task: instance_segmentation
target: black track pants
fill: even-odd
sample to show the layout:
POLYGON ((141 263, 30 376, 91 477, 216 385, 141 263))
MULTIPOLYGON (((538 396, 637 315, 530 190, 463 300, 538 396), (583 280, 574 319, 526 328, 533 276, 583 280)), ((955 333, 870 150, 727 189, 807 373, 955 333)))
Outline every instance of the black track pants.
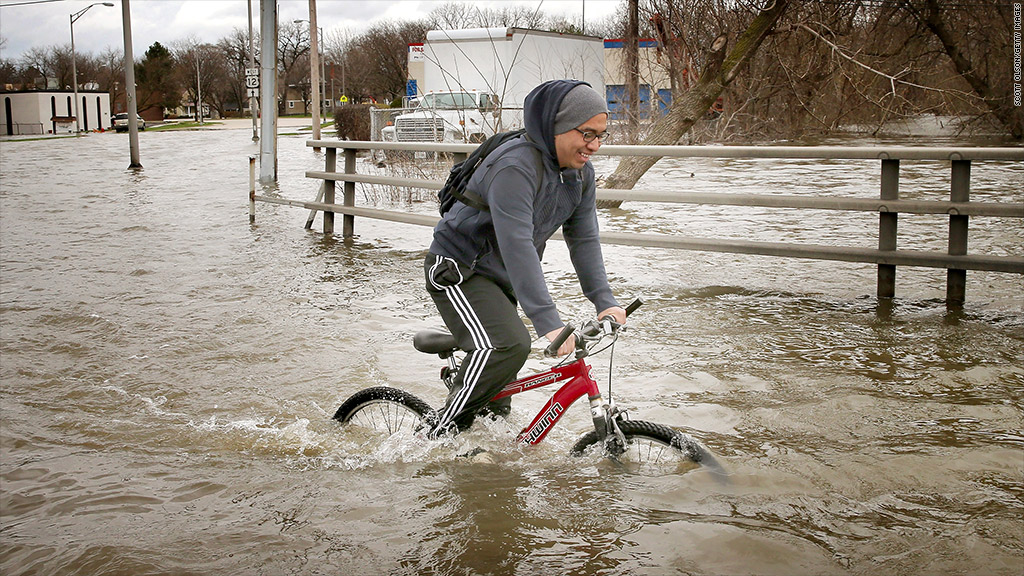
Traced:
POLYGON ((459 347, 468 353, 455 377, 453 386, 433 431, 433 435, 449 430, 454 426, 461 430, 469 427, 480 410, 489 407, 496 412, 507 412, 510 399, 504 399, 488 407, 488 401, 501 390, 504 385, 514 380, 529 355, 531 344, 530 334, 518 314, 515 298, 489 279, 478 275, 449 258, 428 254, 425 263, 426 286, 446 325, 455 338, 459 347))

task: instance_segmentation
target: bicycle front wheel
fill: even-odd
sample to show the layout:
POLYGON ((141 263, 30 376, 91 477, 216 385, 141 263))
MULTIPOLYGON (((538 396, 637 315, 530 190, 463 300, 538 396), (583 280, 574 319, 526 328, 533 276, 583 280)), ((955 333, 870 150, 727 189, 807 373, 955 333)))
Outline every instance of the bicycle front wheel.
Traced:
POLYGON ((395 388, 381 386, 361 390, 344 402, 338 409, 333 418, 344 424, 356 425, 378 433, 390 435, 401 431, 417 429, 428 415, 434 410, 424 401, 412 394, 395 388))
POLYGON ((621 446, 612 438, 610 443, 603 443, 595 430, 585 435, 576 443, 571 452, 576 457, 588 452, 593 452, 592 446, 600 445, 603 452, 631 472, 648 475, 659 475, 681 473, 695 468, 701 463, 717 468, 717 464, 707 450, 694 439, 688 435, 663 425, 642 421, 623 420, 617 423, 625 438, 625 446, 621 446))

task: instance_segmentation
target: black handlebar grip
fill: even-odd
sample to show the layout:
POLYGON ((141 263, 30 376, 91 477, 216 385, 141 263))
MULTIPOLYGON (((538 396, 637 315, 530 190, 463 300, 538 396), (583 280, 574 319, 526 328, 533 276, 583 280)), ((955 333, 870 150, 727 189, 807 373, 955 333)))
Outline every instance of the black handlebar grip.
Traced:
POLYGON ((547 356, 555 356, 559 348, 574 331, 572 324, 565 326, 561 332, 556 337, 545 349, 544 351, 547 356))
POLYGON ((637 309, 644 303, 641 298, 637 298, 625 308, 625 310, 627 317, 637 309))

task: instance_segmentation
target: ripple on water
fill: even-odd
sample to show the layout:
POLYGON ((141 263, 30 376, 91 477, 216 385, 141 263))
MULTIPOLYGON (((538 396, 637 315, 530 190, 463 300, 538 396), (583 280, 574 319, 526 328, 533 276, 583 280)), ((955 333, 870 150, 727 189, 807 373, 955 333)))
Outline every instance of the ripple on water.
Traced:
MULTIPOLYGON (((485 422, 450 442, 424 443, 400 436, 378 442, 341 429, 330 418, 338 404, 360 388, 389 383, 440 405, 439 360, 413 351, 409 336, 439 322, 423 291, 421 264, 430 229, 357 219, 355 240, 331 238, 303 229, 307 211, 260 204, 254 226, 247 219, 247 156, 259 150, 243 130, 185 134, 145 133, 143 171, 126 170, 125 140, 116 133, 42 142, 4 142, 0 328, 4 456, 0 461, 5 547, 0 570, 5 573, 451 573, 753 574, 1020 573, 1022 500, 1021 430, 1024 342, 1019 277, 971 272, 964 310, 948 311, 942 301, 945 271, 899 269, 898 299, 878 305, 875 266, 614 246, 605 248, 606 263, 617 296, 647 298, 614 351, 615 398, 634 418, 663 423, 691 433, 709 446, 729 472, 727 484, 701 472, 654 478, 627 475, 603 458, 570 458, 567 451, 591 424, 585 405, 572 408, 542 446, 523 449, 511 441, 547 397, 532 392, 516 398, 511 421, 485 422), (490 463, 457 457, 478 446, 489 450, 490 463), (53 157, 67 158, 64 171, 51 171, 53 157)), ((808 212, 804 223, 785 211, 632 203, 600 215, 604 231, 861 245, 877 230, 877 220, 808 212)), ((644 185, 739 193, 769 192, 874 197, 877 193, 877 162, 866 169, 845 163, 682 160, 658 164, 644 185)), ((280 140, 280 180, 264 193, 305 201, 317 193, 304 173, 324 165, 300 136, 280 140)), ((551 288, 563 317, 576 321, 592 315, 562 244, 553 241, 544 255, 551 288)), ((971 223, 971 250, 1016 253, 1024 235, 1016 222, 971 223)), ((1023 189, 1020 167, 979 170, 978 195, 1023 189)), ((949 168, 938 163, 904 173, 908 195, 927 197, 949 168)), ((901 218, 901 248, 933 249, 941 234, 919 237, 926 221, 901 218)), ((598 357, 593 372, 604 390, 608 358, 598 357)))

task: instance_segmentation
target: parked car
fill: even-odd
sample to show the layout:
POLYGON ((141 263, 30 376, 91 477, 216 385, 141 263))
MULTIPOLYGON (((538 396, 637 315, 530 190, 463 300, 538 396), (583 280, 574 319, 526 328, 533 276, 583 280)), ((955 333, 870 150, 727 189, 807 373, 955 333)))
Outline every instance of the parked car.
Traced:
MULTIPOLYGON (((116 132, 129 131, 129 117, 127 113, 118 113, 113 118, 113 125, 116 132)), ((142 117, 137 115, 137 124, 139 130, 146 130, 146 122, 142 117)))

